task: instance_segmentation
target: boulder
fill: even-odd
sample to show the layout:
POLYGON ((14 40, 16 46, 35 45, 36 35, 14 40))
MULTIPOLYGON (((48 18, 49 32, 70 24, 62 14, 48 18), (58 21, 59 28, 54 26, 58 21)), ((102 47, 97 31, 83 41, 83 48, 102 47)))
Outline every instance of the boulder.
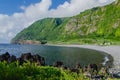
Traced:
POLYGON ((33 55, 31 60, 34 62, 35 62, 39 65, 40 65, 44 66, 45 64, 45 59, 39 55, 37 54, 35 55, 33 55))
POLYGON ((31 53, 25 53, 21 55, 21 59, 25 61, 29 61, 32 57, 31 53))
POLYGON ((30 63, 38 63, 36 64, 44 66, 45 64, 45 59, 39 55, 38 54, 32 55, 31 53, 27 53, 23 54, 18 58, 15 57, 17 56, 12 55, 11 57, 10 55, 7 51, 5 54, 0 55, 0 61, 5 61, 9 63, 11 63, 17 61, 19 62, 19 65, 23 65, 22 64, 27 62, 30 61, 30 63))
POLYGON ((17 61, 16 56, 13 55, 8 58, 8 63, 11 63, 16 61, 16 59, 17 61))
POLYGON ((53 66, 56 67, 62 67, 63 66, 63 62, 59 61, 55 62, 53 66))
POLYGON ((0 55, 0 61, 8 61, 9 57, 10 59, 10 55, 7 51, 5 54, 0 55))

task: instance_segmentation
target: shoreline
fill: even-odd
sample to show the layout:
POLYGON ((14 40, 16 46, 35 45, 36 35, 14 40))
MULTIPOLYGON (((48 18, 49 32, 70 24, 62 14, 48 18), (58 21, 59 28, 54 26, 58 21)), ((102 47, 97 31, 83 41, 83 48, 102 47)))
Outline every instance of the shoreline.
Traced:
POLYGON ((49 46, 59 46, 63 47, 61 46, 67 47, 71 47, 84 48, 91 49, 104 52, 111 55, 113 58, 114 59, 113 64, 113 68, 120 69, 120 46, 116 45, 106 46, 92 45, 74 45, 68 44, 70 45, 65 45, 59 44, 61 45, 50 44, 46 44, 49 46))

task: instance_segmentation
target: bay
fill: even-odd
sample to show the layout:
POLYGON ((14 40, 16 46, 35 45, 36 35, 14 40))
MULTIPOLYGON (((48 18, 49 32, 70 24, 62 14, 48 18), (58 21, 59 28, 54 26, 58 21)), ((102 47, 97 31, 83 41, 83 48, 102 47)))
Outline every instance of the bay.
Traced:
POLYGON ((21 54, 25 53, 29 53, 29 52, 33 54, 38 54, 43 57, 45 58, 46 64, 47 65, 53 65, 56 61, 60 61, 65 62, 63 63, 67 66, 71 66, 71 67, 75 66, 76 63, 80 63, 83 67, 83 65, 87 65, 91 63, 94 63, 99 65, 103 63, 106 55, 106 53, 94 50, 82 48, 72 47, 68 47, 56 46, 40 45, 26 45, 10 44, 0 44, 0 54, 2 54, 6 52, 8 52, 12 55, 14 55, 18 57, 22 55, 21 54))

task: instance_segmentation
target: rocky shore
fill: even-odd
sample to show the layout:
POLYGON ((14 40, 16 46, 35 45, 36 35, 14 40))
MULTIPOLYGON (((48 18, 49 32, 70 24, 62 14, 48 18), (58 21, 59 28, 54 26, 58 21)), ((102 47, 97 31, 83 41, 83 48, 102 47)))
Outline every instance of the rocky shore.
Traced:
POLYGON ((103 74, 111 75, 112 76, 110 77, 115 77, 113 76, 112 75, 109 70, 111 68, 108 66, 101 66, 101 67, 95 64, 92 64, 86 65, 83 67, 81 67, 81 66, 78 62, 75 66, 74 64, 74 68, 69 68, 71 67, 64 66, 63 62, 59 61, 56 62, 52 65, 47 65, 45 64, 45 60, 44 57, 39 56, 41 55, 36 54, 32 55, 31 53, 25 53, 21 55, 21 56, 17 58, 16 56, 12 55, 11 55, 7 52, 4 54, 0 55, 0 62, 4 62, 5 61, 9 64, 13 63, 14 62, 18 62, 20 66, 21 64, 21 66, 25 63, 30 62, 31 64, 34 63, 39 66, 50 66, 56 67, 71 71, 72 72, 76 72, 77 74, 81 73, 80 69, 81 71, 82 69, 82 73, 87 77, 93 79, 98 79, 96 80, 100 79, 100 80, 104 78, 106 78, 108 77, 103 74), (101 72, 100 74, 98 73, 101 72))
MULTIPOLYGON (((9 64, 15 62, 17 62, 18 60, 19 65, 23 65, 25 63, 30 62, 31 64, 34 63, 39 66, 49 66, 45 64, 45 60, 43 56, 42 58, 41 56, 37 54, 33 55, 30 53, 26 53, 21 55, 20 57, 16 58, 16 56, 12 55, 11 55, 7 52, 4 54, 0 55, 0 62, 4 62, 5 61, 9 64)), ((82 69, 82 71, 86 73, 84 74, 88 77, 93 77, 93 73, 94 73, 98 74, 95 72, 99 72, 100 68, 100 67, 95 64, 90 64, 86 66, 82 67, 81 66, 79 63, 74 66, 76 67, 72 68, 64 66, 63 62, 59 61, 56 62, 52 65, 48 65, 51 66, 52 66, 65 69, 68 70, 72 71, 70 72, 75 72, 79 74, 80 73, 80 69, 82 69)), ((103 78, 105 76, 103 75, 99 75, 100 78, 103 78)), ((106 69, 105 67, 106 73, 109 73, 107 71, 107 67, 106 69)))

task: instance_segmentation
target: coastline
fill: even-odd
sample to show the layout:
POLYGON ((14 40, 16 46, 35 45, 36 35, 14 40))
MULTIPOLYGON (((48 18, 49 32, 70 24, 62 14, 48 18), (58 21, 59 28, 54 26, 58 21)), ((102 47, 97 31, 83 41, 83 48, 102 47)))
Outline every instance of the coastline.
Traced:
POLYGON ((74 45, 68 44, 70 45, 64 45, 60 44, 60 45, 51 44, 47 44, 47 45, 52 46, 58 46, 71 47, 85 48, 86 48, 95 50, 104 52, 111 55, 113 58, 114 59, 113 64, 113 68, 120 69, 120 46, 116 45, 106 46, 92 45, 74 45))

